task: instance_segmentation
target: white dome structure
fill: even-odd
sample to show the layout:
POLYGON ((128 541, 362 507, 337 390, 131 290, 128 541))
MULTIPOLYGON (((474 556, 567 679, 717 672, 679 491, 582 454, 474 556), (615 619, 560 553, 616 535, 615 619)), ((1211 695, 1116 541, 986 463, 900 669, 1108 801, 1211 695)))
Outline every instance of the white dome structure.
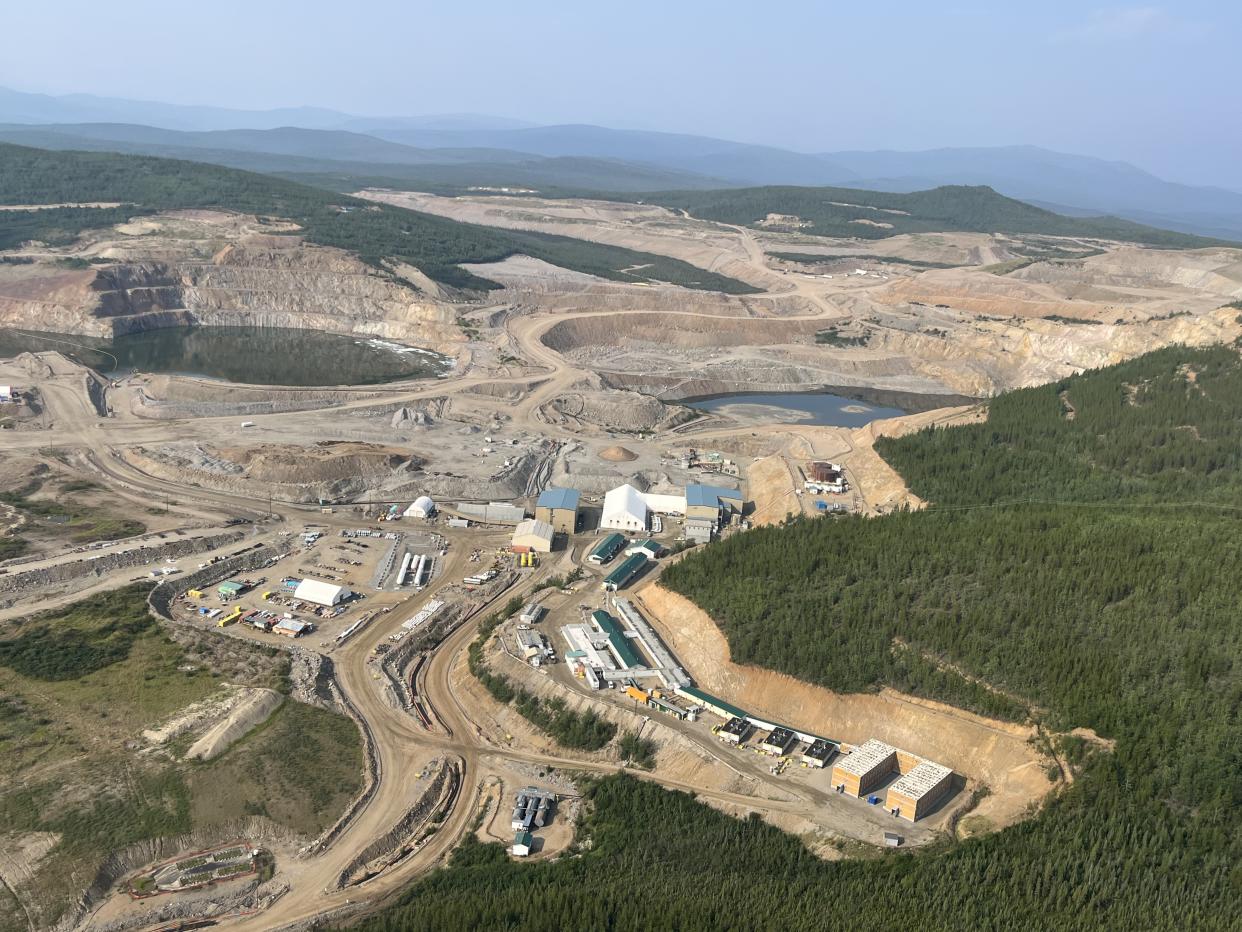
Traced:
POLYGON ((428 496, 424 495, 419 497, 415 502, 410 505, 405 512, 406 517, 428 518, 436 512, 436 507, 434 501, 428 496))

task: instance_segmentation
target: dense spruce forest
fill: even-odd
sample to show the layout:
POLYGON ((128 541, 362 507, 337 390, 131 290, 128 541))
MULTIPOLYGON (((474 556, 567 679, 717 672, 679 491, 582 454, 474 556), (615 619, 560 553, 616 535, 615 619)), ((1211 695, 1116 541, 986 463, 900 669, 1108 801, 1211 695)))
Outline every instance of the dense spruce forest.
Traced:
POLYGON ((896 235, 956 231, 1083 237, 1125 241, 1170 248, 1199 248, 1223 243, 1219 240, 1158 229, 1115 217, 1068 217, 1004 196, 989 187, 950 185, 906 194, 832 187, 773 186, 703 191, 695 190, 664 192, 643 195, 643 201, 686 211, 696 218, 740 225, 753 225, 773 214, 799 219, 799 232, 815 235, 879 240, 896 235))
POLYGON ((1032 717, 1054 732, 1085 725, 1116 744, 1111 752, 1069 736, 1054 739, 1080 775, 1029 820, 993 834, 870 859, 821 863, 793 839, 753 819, 739 822, 681 795, 619 776, 589 789, 576 850, 552 863, 510 864, 500 847, 467 843, 448 868, 415 885, 400 902, 360 926, 370 932, 413 929, 894 929, 1242 929, 1242 512, 1236 492, 1242 409, 1242 364, 1233 349, 1173 349, 994 400, 984 424, 926 432, 882 445, 914 490, 938 505, 874 519, 804 519, 748 532, 696 551, 665 571, 664 583, 700 603, 723 627, 736 660, 763 664, 845 692, 890 685, 1003 717, 1032 717))
POLYGON ((463 263, 489 263, 520 253, 577 271, 626 282, 652 280, 729 293, 749 293, 756 290, 741 282, 668 257, 547 234, 492 229, 387 205, 380 205, 274 177, 208 164, 145 156, 95 152, 52 151, 0 143, 0 205, 18 205, 118 202, 123 206, 98 209, 70 208, 0 212, 0 249, 11 249, 32 238, 60 246, 71 241, 84 230, 114 224, 135 216, 171 209, 216 208, 295 221, 310 242, 344 249, 380 268, 390 258, 410 263, 438 282, 454 287, 484 289, 498 286, 459 267, 463 263), (626 273, 619 270, 640 267, 641 273, 626 273))

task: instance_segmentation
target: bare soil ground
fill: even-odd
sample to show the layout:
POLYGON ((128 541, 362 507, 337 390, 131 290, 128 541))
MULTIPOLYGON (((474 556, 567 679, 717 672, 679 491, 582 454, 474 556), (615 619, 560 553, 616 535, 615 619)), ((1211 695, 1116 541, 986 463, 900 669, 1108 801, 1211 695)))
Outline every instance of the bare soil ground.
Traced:
POLYGON ((885 690, 876 695, 841 695, 772 671, 731 663, 726 639, 708 615, 687 600, 654 584, 642 589, 639 598, 661 634, 702 688, 760 714, 766 714, 856 746, 873 737, 945 765, 992 790, 975 812, 997 826, 1010 825, 1054 788, 1044 772, 1048 762, 1033 746, 1034 728, 987 719, 946 705, 885 690))

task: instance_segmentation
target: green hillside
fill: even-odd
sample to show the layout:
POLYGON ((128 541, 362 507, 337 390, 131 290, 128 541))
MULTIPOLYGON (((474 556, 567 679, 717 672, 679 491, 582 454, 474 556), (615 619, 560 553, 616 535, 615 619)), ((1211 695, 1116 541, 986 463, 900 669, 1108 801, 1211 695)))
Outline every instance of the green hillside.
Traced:
POLYGON ((521 253, 564 267, 619 281, 653 280, 730 293, 750 293, 751 286, 671 258, 563 237, 492 229, 386 205, 377 205, 282 179, 213 165, 144 156, 91 152, 53 151, 0 144, 0 205, 121 201, 126 207, 97 212, 73 209, 0 212, 0 249, 13 248, 29 238, 64 244, 84 229, 109 225, 130 216, 178 208, 217 208, 294 220, 311 242, 344 249, 379 267, 387 258, 408 262, 443 284, 466 288, 496 287, 458 267, 463 263, 487 263, 521 253), (619 270, 642 266, 637 275, 619 270))
POLYGON ((832 863, 817 862, 793 839, 754 821, 734 821, 685 797, 623 779, 606 780, 589 793, 578 856, 536 866, 507 863, 500 849, 469 845, 454 866, 413 887, 400 903, 360 927, 368 930, 504 928, 855 929, 1236 929, 1242 927, 1242 522, 1236 464, 1242 408, 1242 363, 1232 349, 1173 349, 996 400, 985 424, 924 433, 882 446, 917 493, 948 504, 876 518, 808 519, 747 532, 694 552, 665 571, 663 582, 704 606, 723 627, 735 661, 762 664, 844 692, 889 685, 1005 718, 1033 717, 1055 732, 1083 725, 1116 742, 1111 752, 1065 736, 1057 745, 1080 775, 1034 817, 1009 829, 920 852, 832 863), (1006 504, 1013 497, 1046 503, 1006 504))
POLYGON ((753 225, 773 214, 796 217, 808 225, 798 227, 798 232, 821 236, 881 239, 902 234, 956 231, 1019 234, 1035 234, 1120 240, 1171 248, 1193 248, 1220 245, 1222 241, 1159 229, 1113 217, 1078 218, 1064 216, 1001 195, 987 186, 946 186, 910 193, 889 193, 844 188, 777 186, 709 191, 677 191, 644 195, 644 201, 686 211, 697 218, 739 225, 753 225))

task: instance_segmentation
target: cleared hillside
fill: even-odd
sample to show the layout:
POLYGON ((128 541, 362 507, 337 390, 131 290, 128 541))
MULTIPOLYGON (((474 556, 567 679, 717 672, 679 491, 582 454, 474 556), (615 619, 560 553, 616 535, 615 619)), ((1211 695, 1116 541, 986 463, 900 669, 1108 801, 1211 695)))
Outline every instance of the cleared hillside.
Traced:
POLYGON ((387 205, 378 205, 274 177, 195 162, 110 153, 55 151, 0 144, 0 206, 119 201, 123 206, 96 211, 71 208, 30 211, 0 211, 0 249, 13 248, 30 239, 66 243, 84 229, 110 225, 133 216, 184 208, 215 208, 295 221, 310 242, 344 249, 379 267, 392 258, 415 266, 435 280, 452 287, 484 289, 497 286, 460 268, 458 264, 495 262, 516 254, 525 254, 570 269, 620 281, 659 281, 726 293, 747 293, 754 290, 740 282, 671 258, 557 236, 489 229, 387 205), (642 268, 639 275, 621 270, 642 268))
POLYGON ((750 226, 760 225, 820 236, 880 239, 902 234, 955 231, 1047 235, 1108 239, 1172 248, 1192 248, 1219 245, 1221 241, 1153 228, 1114 217, 1081 218, 1064 216, 1001 195, 987 186, 946 186, 910 193, 889 193, 845 188, 776 186, 722 190, 662 192, 646 195, 643 201, 685 211, 700 219, 750 226))
POLYGON ((957 475, 962 487, 951 505, 869 519, 807 519, 747 532, 694 552, 664 572, 663 583, 697 601, 723 626, 735 661, 762 664, 844 692, 890 685, 1005 717, 1031 716, 1052 732, 1084 725, 1116 743, 1110 750, 1080 735, 1061 733, 1051 743, 1074 780, 1027 822, 924 852, 826 863, 758 820, 734 821, 682 795, 614 777, 588 791, 578 850, 554 863, 515 865, 498 845, 465 844, 448 870, 432 875, 361 928, 372 930, 511 928, 750 928, 1235 929, 1242 925, 1242 746, 1242 638, 1236 585, 1242 571, 1238 510, 1195 503, 1234 487, 1236 471, 1215 456, 1242 420, 1242 364, 1232 349, 1201 350, 1172 349, 994 402, 988 423, 905 437, 899 463, 916 493, 936 498, 957 475), (1056 487, 1049 457, 1062 461, 1072 478, 1098 458, 1102 485, 1083 480, 1056 487), (1016 484, 1065 503, 997 505, 1016 484), (1141 409, 1113 429, 1119 401, 1141 409), (1126 451, 1152 447, 1147 458, 1126 451))

